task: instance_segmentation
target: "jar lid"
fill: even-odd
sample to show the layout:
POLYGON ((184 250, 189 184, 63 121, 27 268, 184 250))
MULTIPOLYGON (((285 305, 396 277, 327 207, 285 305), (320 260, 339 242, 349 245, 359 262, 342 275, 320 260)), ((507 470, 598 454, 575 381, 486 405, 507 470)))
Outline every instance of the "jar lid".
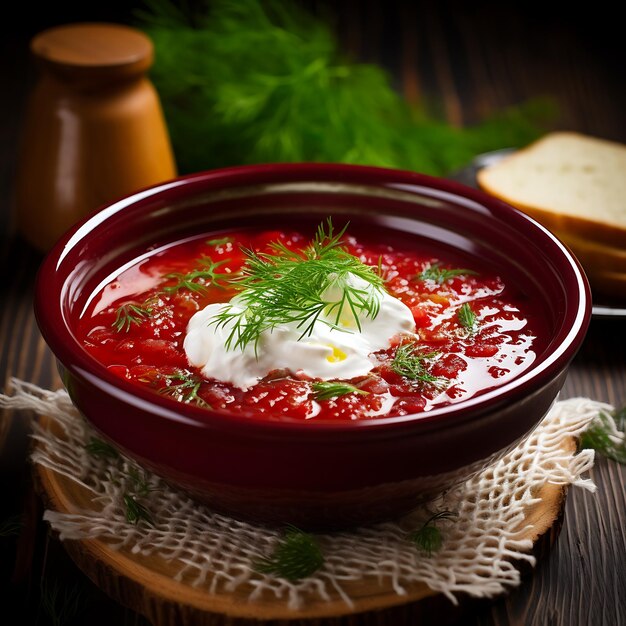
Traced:
POLYGON ((111 70, 118 71, 125 75, 140 73, 148 69, 153 61, 153 46, 150 38, 138 30, 121 24, 103 23, 74 23, 51 28, 40 33, 31 40, 31 51, 49 67, 65 72, 74 70, 80 72, 88 70, 92 72, 101 71, 108 74, 111 70))

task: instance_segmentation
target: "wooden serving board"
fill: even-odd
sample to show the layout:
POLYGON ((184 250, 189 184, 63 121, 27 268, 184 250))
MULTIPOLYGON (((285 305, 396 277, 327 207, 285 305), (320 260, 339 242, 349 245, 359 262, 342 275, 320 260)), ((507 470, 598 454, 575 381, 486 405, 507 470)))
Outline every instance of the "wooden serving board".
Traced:
MULTIPOLYGON (((407 587, 407 595, 400 596, 387 584, 374 579, 342 585, 355 603, 350 608, 338 594, 331 594, 331 600, 312 599, 300 610, 289 609, 285 600, 265 596, 252 602, 248 598, 251 589, 244 586, 232 592, 209 593, 206 589, 199 589, 184 581, 176 581, 174 577, 180 566, 155 555, 134 554, 128 549, 115 549, 100 539, 64 540, 64 546, 79 568, 101 589, 119 603, 143 615, 156 626, 248 626, 265 624, 273 626, 356 626, 360 624, 371 626, 434 624, 442 625, 458 619, 467 608, 463 600, 457 608, 445 597, 421 582, 407 587)), ((567 487, 547 484, 539 492, 540 501, 528 507, 523 525, 532 524, 532 530, 519 537, 533 540, 535 556, 539 558, 549 550, 558 536, 567 487)), ((64 513, 78 513, 93 506, 89 492, 68 478, 40 465, 35 465, 35 481, 39 492, 48 508, 64 513)), ((569 439, 564 446, 569 450, 575 449, 575 442, 569 439)), ((43 417, 41 422, 45 427, 50 421, 43 417)))

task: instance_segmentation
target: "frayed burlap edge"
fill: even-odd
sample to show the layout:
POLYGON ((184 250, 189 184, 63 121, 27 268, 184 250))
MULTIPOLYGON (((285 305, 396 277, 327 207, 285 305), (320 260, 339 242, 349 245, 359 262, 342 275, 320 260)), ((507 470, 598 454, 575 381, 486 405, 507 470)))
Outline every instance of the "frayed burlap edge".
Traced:
POLYGON ((35 424, 33 436, 38 445, 33 450, 32 461, 64 476, 92 492, 93 507, 70 514, 47 510, 43 516, 63 539, 99 538, 113 547, 147 555, 155 554, 178 565, 176 579, 213 593, 248 589, 251 603, 267 593, 296 610, 311 597, 324 601, 337 593, 349 607, 354 602, 345 587, 373 577, 388 585, 396 593, 403 596, 410 585, 420 581, 456 602, 455 594, 466 593, 475 597, 493 597, 520 583, 520 573, 514 563, 521 560, 534 565, 531 540, 519 538, 529 529, 523 526, 526 509, 538 500, 534 494, 547 483, 596 490, 593 482, 583 476, 593 467, 594 453, 590 449, 575 453, 563 445, 565 440, 578 437, 600 413, 614 410, 610 405, 583 398, 557 401, 536 430, 512 452, 457 488, 442 494, 437 500, 399 520, 339 533, 315 535, 325 556, 324 564, 314 575, 296 582, 256 572, 254 564, 273 551, 282 534, 278 531, 222 516, 195 502, 151 474, 143 474, 149 492, 142 500, 154 520, 154 527, 127 522, 123 499, 131 472, 144 472, 130 458, 115 466, 86 452, 85 446, 95 434, 73 406, 65 390, 52 392, 13 378, 11 396, 0 395, 0 407, 31 411, 54 420, 58 435, 35 424), (419 550, 407 536, 436 510, 454 511, 455 518, 439 524, 444 539, 441 548, 432 556, 419 550))

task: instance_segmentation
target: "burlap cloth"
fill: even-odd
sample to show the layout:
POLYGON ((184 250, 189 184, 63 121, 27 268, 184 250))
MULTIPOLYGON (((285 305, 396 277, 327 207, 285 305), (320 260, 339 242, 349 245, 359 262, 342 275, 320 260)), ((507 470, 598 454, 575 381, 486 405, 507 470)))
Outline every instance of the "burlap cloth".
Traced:
POLYGON ((514 561, 524 560, 534 565, 531 540, 520 538, 525 509, 535 501, 537 490, 547 483, 596 490, 592 480, 583 476, 593 467, 594 451, 569 452, 564 440, 580 435, 601 411, 612 411, 612 406, 581 397, 556 402, 535 431, 511 453, 455 489, 442 494, 437 500, 401 519, 339 533, 315 535, 326 559, 316 574, 296 582, 255 571, 255 563, 272 553, 281 538, 281 531, 246 523, 215 513, 168 486, 153 474, 146 477, 152 491, 142 499, 156 525, 128 523, 122 501, 128 472, 136 464, 126 459, 121 470, 87 452, 85 446, 95 433, 74 408, 65 390, 53 392, 13 379, 11 396, 0 395, 0 407, 29 410, 54 420, 64 434, 58 437, 34 423, 33 437, 39 442, 32 454, 32 461, 62 474, 93 492, 93 508, 72 515, 46 510, 44 517, 63 539, 98 538, 115 547, 125 547, 137 553, 156 554, 179 565, 177 579, 212 592, 229 592, 246 585, 252 603, 264 593, 284 602, 291 608, 298 608, 309 598, 328 599, 333 590, 349 605, 353 603, 343 584, 375 577, 402 596, 408 584, 420 581, 456 602, 456 594, 465 593, 475 597, 493 597, 520 583, 520 573, 514 561), (410 542, 409 533, 420 526, 433 512, 444 510, 453 511, 456 518, 438 523, 443 539, 441 549, 429 555, 410 542))

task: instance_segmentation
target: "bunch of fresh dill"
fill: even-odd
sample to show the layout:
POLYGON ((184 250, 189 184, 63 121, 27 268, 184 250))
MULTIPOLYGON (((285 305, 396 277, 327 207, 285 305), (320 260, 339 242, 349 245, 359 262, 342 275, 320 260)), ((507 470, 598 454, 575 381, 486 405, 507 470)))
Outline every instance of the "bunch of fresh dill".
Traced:
POLYGON ((147 0, 146 9, 138 13, 139 25, 155 42, 155 61, 151 76, 161 98, 181 174, 226 165, 269 162, 338 162, 386 166, 444 175, 468 163, 475 154, 498 148, 523 145, 541 134, 546 117, 545 103, 530 102, 470 128, 459 129, 410 106, 393 88, 385 71, 376 65, 351 62, 344 58, 330 26, 307 12, 299 3, 277 0, 223 0, 177 3, 168 0, 147 0))

